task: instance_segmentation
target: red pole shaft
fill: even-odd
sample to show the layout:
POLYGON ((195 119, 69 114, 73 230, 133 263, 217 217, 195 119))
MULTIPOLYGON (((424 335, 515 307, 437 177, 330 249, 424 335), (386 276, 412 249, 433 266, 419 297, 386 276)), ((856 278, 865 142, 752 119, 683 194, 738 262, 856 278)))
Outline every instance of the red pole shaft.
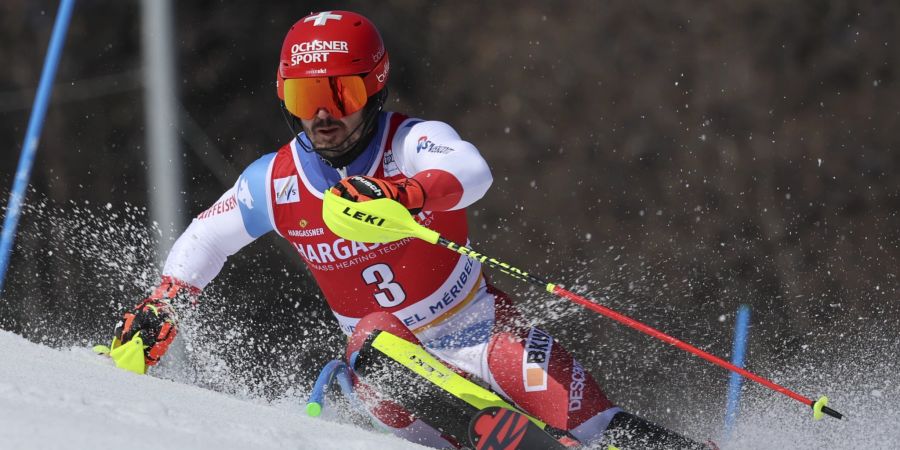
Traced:
POLYGON ((603 306, 592 302, 587 299, 555 285, 553 294, 570 300, 589 309, 616 321, 682 349, 721 367, 725 368, 807 405, 812 406, 814 402, 810 399, 803 396, 773 382, 748 371, 678 339, 603 306))

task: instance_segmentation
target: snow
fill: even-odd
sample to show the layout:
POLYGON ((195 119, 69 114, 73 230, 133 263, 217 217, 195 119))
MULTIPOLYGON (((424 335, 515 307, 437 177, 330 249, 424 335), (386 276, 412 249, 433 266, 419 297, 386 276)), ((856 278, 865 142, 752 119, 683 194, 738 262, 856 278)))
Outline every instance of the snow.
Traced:
MULTIPOLYGON (((348 424, 306 416, 302 400, 290 400, 268 403, 262 400, 247 400, 153 376, 136 375, 113 367, 109 360, 81 347, 59 350, 33 343, 15 334, 0 329, 0 449, 93 449, 116 448, 165 450, 190 449, 351 449, 368 450, 425 448, 388 435, 370 432, 348 424)), ((856 357, 837 357, 832 365, 792 367, 774 378, 807 393, 829 392, 835 408, 848 415, 841 422, 828 418, 815 422, 806 408, 775 393, 747 383, 742 410, 732 439, 713 436, 723 450, 786 448, 848 448, 895 449, 900 439, 895 404, 900 395, 893 358, 897 348, 894 344, 859 352, 856 357)), ((716 415, 700 419, 720 421, 716 415)))
POLYGON ((84 348, 58 350, 32 343, 17 335, 0 330, 0 354, 4 355, 0 368, 0 447, 7 449, 97 449, 105 448, 152 449, 323 449, 334 448, 367 450, 384 449, 420 449, 425 448, 391 436, 367 431, 348 425, 305 416, 303 404, 276 405, 244 400, 196 387, 154 377, 136 375, 116 368, 107 360, 84 348))

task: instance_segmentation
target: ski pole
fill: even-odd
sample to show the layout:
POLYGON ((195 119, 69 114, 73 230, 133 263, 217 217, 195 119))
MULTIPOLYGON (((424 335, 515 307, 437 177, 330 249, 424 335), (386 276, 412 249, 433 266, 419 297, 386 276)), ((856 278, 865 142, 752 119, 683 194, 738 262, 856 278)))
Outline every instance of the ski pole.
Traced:
POLYGON ((411 216, 406 208, 398 202, 385 198, 356 203, 329 192, 325 191, 323 207, 323 219, 331 231, 343 238, 359 242, 382 243, 413 237, 441 246, 496 269, 512 277, 541 287, 551 294, 564 298, 618 322, 656 338, 751 380, 811 407, 816 420, 823 418, 823 413, 838 419, 843 415, 827 406, 828 399, 824 396, 815 401, 808 398, 680 340, 595 302, 511 265, 441 237, 439 233, 421 225, 411 216))

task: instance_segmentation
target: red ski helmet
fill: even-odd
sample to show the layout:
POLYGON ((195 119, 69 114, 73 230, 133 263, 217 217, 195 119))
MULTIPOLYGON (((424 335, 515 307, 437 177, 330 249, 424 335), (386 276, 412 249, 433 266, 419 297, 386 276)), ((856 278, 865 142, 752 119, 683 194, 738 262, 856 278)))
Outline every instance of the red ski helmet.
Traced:
POLYGON ((325 11, 311 14, 297 21, 287 33, 282 46, 277 74, 277 91, 279 98, 285 102, 285 107, 295 116, 306 119, 311 119, 320 108, 327 108, 332 115, 339 118, 349 115, 363 108, 369 98, 383 89, 387 82, 390 66, 382 38, 373 23, 361 15, 346 11, 325 11))

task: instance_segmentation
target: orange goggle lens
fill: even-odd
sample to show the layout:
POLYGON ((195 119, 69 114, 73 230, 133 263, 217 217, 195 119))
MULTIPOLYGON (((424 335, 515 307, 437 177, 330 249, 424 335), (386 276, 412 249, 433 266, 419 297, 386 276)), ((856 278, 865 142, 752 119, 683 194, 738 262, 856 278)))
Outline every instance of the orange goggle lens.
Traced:
POLYGON ((320 109, 324 108, 334 117, 338 119, 356 112, 365 106, 367 99, 366 87, 363 80, 359 75, 347 76, 285 79, 283 87, 285 106, 289 112, 302 119, 311 120, 320 109))

